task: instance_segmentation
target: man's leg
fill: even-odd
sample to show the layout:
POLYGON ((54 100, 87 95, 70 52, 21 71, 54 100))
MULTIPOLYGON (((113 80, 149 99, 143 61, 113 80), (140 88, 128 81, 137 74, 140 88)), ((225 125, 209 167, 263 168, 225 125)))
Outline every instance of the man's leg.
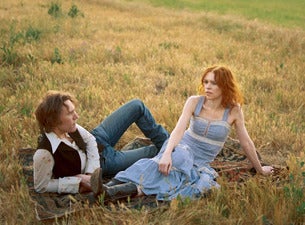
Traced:
POLYGON ((154 145, 148 145, 150 146, 146 146, 136 149, 123 151, 119 151, 115 150, 111 147, 106 148, 103 152, 103 156, 102 154, 103 159, 101 159, 101 166, 103 170, 103 176, 112 177, 120 171, 124 170, 130 166, 137 161, 143 158, 151 158, 155 156, 159 151, 154 145))
POLYGON ((101 161, 104 175, 109 175, 116 174, 117 172, 125 169, 136 161, 142 158, 150 158, 154 156, 158 153, 164 142, 169 136, 168 132, 160 125, 156 123, 149 109, 140 100, 134 99, 125 104, 111 114, 98 126, 91 133, 96 137, 97 141, 105 146, 101 161), (122 151, 117 151, 113 148, 124 133, 133 123, 136 123, 145 136, 151 139, 155 146, 151 145, 134 150, 122 151))
POLYGON ((145 106, 143 102, 137 99, 135 99, 128 102, 115 111, 106 118, 100 125, 93 129, 92 133, 96 138, 98 143, 100 143, 106 146, 109 145, 114 147, 115 145, 127 129, 135 122, 145 136, 151 139, 151 140, 158 149, 162 149, 161 148, 164 142, 169 136, 168 132, 159 124, 157 124, 151 113, 147 107, 145 106))

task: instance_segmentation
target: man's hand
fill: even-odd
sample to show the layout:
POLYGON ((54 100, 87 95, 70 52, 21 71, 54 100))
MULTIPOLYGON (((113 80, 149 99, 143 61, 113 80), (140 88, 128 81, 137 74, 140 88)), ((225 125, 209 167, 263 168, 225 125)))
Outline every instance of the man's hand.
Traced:
POLYGON ((79 193, 83 193, 90 192, 92 191, 90 181, 91 175, 81 174, 79 174, 75 176, 81 178, 81 180, 79 188, 79 193))

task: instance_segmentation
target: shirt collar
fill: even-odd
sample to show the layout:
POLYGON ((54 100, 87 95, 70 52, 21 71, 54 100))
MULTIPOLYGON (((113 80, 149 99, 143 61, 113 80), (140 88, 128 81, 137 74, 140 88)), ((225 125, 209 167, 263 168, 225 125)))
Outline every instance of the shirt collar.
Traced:
POLYGON ((49 140, 51 144, 52 150, 53 155, 62 141, 63 142, 65 141, 61 139, 53 132, 49 132, 51 133, 46 133, 46 135, 49 140))

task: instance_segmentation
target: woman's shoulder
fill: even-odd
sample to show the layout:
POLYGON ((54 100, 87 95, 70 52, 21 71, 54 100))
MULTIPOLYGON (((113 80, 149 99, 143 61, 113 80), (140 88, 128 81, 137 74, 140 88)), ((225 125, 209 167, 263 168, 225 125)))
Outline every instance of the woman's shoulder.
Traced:
POLYGON ((237 115, 235 114, 240 114, 242 111, 241 105, 239 104, 234 105, 231 109, 231 114, 235 115, 233 114, 237 115))
POLYGON ((231 124, 235 123, 235 122, 240 120, 243 121, 243 114, 242 109, 240 104, 237 104, 231 108, 229 117, 230 117, 231 124))
POLYGON ((204 98, 204 96, 202 95, 192 95, 188 97, 190 98, 188 99, 197 99, 204 98))
POLYGON ((192 102, 193 102, 197 103, 199 100, 204 98, 204 96, 200 95, 191 95, 193 96, 189 96, 187 100, 187 101, 192 102))
POLYGON ((192 114, 193 114, 193 113, 195 110, 200 100, 203 96, 197 95, 193 95, 189 97, 188 98, 185 104, 184 111, 186 111, 192 114))

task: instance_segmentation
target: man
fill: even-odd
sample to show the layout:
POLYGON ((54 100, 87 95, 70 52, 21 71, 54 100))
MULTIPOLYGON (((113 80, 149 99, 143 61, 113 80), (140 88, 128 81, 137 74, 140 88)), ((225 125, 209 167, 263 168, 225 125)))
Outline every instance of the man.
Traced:
POLYGON ((99 125, 90 132, 77 124, 78 115, 75 109, 76 100, 70 94, 57 91, 50 91, 42 100, 35 111, 35 115, 41 131, 41 135, 38 141, 38 146, 33 158, 34 162, 33 166, 34 172, 34 187, 37 192, 78 193, 91 192, 92 190, 90 182, 91 174, 98 168, 102 168, 103 176, 113 176, 118 172, 125 169, 141 158, 150 158, 154 156, 158 153, 164 142, 169 136, 168 132, 160 125, 156 123, 150 111, 140 100, 136 99, 130 101, 119 108, 110 115, 99 125), (136 149, 125 151, 116 151, 114 147, 123 134, 134 122, 144 134, 154 144, 136 149))

